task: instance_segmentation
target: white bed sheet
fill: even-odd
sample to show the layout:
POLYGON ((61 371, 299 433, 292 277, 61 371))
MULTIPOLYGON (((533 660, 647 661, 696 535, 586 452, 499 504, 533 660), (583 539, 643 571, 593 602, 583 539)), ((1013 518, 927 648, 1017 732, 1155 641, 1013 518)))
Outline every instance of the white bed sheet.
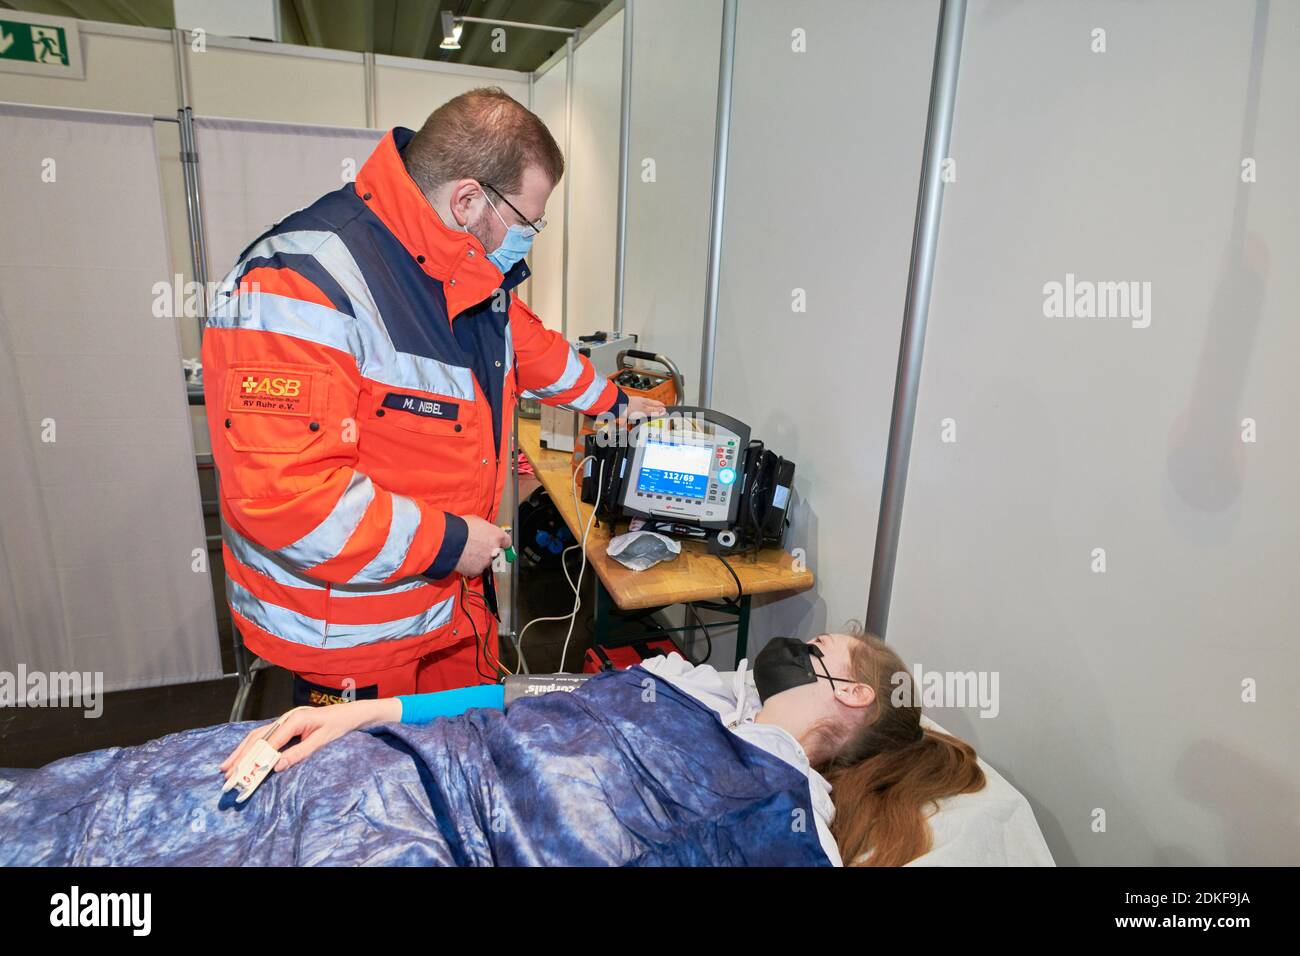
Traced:
MULTIPOLYGON (((939 811, 929 818, 933 841, 932 850, 906 865, 913 866, 1055 866, 1053 859, 1027 799, 983 759, 979 763, 986 776, 986 786, 978 792, 947 798, 939 802, 939 811)), ((929 728, 946 732, 940 725, 923 716, 923 723, 929 728)))

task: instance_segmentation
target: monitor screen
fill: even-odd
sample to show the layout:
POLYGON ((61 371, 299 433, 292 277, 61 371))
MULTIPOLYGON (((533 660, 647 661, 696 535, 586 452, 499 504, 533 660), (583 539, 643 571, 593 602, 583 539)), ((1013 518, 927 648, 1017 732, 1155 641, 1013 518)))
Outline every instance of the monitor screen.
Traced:
POLYGON ((644 445, 641 469, 637 485, 638 492, 645 494, 660 494, 703 499, 707 490, 712 451, 711 445, 673 443, 647 440, 644 445))

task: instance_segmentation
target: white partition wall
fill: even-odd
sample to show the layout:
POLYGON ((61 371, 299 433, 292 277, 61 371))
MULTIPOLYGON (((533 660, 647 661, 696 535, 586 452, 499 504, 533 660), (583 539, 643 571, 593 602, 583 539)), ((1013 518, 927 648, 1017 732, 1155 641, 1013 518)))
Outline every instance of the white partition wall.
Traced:
MULTIPOLYGON (((560 329, 563 303, 563 235, 565 227, 564 186, 563 181, 548 201, 546 212, 547 228, 535 241, 528 259, 532 274, 529 305, 542 321, 552 329, 560 329)), ((559 145, 564 149, 565 111, 565 96, 568 62, 562 59, 536 78, 533 85, 533 110, 547 126, 559 145)), ((566 177, 577 176, 571 158, 566 156, 566 177)))
POLYGON ((696 400, 705 298, 706 265, 722 6, 721 0, 653 0, 634 4, 632 99, 624 305, 624 328, 640 335, 648 348, 666 355, 678 365, 686 381, 687 400, 696 400))
POLYGON ((957 180, 947 186, 889 631, 890 642, 928 670, 999 671, 1000 709, 996 719, 981 719, 973 709, 935 712, 934 717, 967 739, 1028 796, 1060 864, 1294 864, 1300 791, 1300 739, 1296 734, 1300 548, 1300 278, 1300 191, 1293 171, 1300 148, 1300 10, 1293 4, 1175 2, 1038 5, 972 2, 961 65, 952 148, 957 180), (1054 314, 1051 282, 1072 286, 1072 308, 1054 314), (1243 162, 1257 170, 1257 182, 1242 182, 1243 162))
POLYGON ((104 690, 215 678, 221 674, 204 530, 172 302, 162 203, 151 117, 6 105, 0 108, 0 202, 9 225, 0 235, 0 522, 0 672, 101 672, 104 690))
POLYGON ((196 135, 202 160, 201 181, 210 280, 218 280, 233 267, 240 252, 264 231, 289 214, 352 181, 383 135, 383 131, 203 118, 195 118, 196 135))
MULTIPOLYGON (((0 101, 29 104, 174 116, 179 102, 173 43, 169 31, 79 21, 86 79, 82 81, 0 72, 0 101)), ((170 257, 173 273, 189 274, 190 264, 178 131, 175 123, 159 123, 155 129, 164 194, 170 257)), ((198 335, 191 319, 181 321, 182 342, 186 355, 198 355, 198 335)))
MULTIPOLYGON (((795 509, 787 546, 802 548, 818 581, 816 591, 754 606, 750 652, 773 634, 812 635, 864 616, 911 242, 938 9, 937 2, 829 2, 797 8, 778 0, 745 0, 737 18, 736 54, 713 406, 742 418, 767 445, 796 462, 795 509), (801 34, 807 51, 796 53, 801 34)), ((713 653, 727 661, 731 640, 713 653)))
MULTIPOLYGON (((643 344, 672 358, 682 368, 692 400, 698 373, 704 294, 721 11, 721 0, 657 0, 634 4, 631 140, 630 144, 624 315, 625 330, 641 335, 643 344)), ((569 336, 613 327, 619 155, 618 148, 624 12, 618 11, 582 40, 576 55, 572 157, 568 158, 573 190, 569 275, 569 336)), ((538 242, 531 260, 534 273, 534 307, 548 324, 558 329, 561 309, 563 196, 558 188, 548 208, 548 237, 538 242)), ((567 61, 561 58, 536 78, 533 108, 563 145, 567 61)))
POLYGON ((366 83, 363 54, 351 52, 222 38, 208 43, 202 52, 194 50, 192 41, 184 46, 190 85, 190 105, 198 115, 355 127, 367 126, 366 83))
POLYGON ((173 114, 177 105, 176 78, 171 34, 165 30, 119 27, 109 24, 80 21, 85 81, 0 72, 0 101, 91 109, 173 114))
POLYGON ((524 105, 528 103, 528 76, 518 72, 385 56, 375 56, 375 125, 384 130, 398 125, 418 130, 431 112, 451 98, 478 87, 497 86, 524 105))
POLYGON ((618 196, 619 127, 622 62, 623 12, 618 12, 583 41, 576 55, 572 140, 572 157, 568 159, 573 172, 569 246, 569 337, 613 327, 615 255, 618 196))

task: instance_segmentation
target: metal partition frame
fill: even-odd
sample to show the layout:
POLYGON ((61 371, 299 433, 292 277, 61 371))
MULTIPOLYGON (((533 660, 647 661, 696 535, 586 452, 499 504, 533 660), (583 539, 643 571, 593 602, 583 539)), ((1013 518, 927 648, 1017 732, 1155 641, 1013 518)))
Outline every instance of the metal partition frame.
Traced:
POLYGON ((571 223, 571 184, 573 179, 572 126, 574 87, 576 68, 576 48, 575 35, 571 34, 566 39, 565 144, 564 148, 566 165, 564 180, 563 204, 565 214, 562 238, 561 315, 561 332, 567 339, 569 290, 569 254, 571 223))
POLYGON ((621 73, 618 202, 616 236, 614 304, 614 331, 622 332, 624 325, 625 262, 626 252, 628 193, 630 169, 629 163, 632 91, 633 34, 634 0, 624 0, 623 43, 621 73))
MULTIPOLYGON (((919 191, 879 517, 870 583, 867 629, 881 638, 885 635, 896 560, 936 251, 943 194, 942 167, 950 142, 967 0, 941 0, 919 191)), ((705 313, 702 337, 699 405, 708 407, 712 397, 721 257, 726 195, 726 179, 733 86, 737 0, 724 0, 721 39, 705 313)))
POLYGON ((733 90, 737 0, 724 0, 722 23, 714 149, 713 178, 706 283, 706 299, 702 343, 698 405, 706 408, 710 406, 712 395, 722 243, 725 206, 726 178, 733 90))
POLYGON ((967 0, 942 0, 937 35, 918 199, 887 450, 866 617, 866 630, 884 640, 887 628, 910 455, 943 198, 942 165, 949 151, 967 0))

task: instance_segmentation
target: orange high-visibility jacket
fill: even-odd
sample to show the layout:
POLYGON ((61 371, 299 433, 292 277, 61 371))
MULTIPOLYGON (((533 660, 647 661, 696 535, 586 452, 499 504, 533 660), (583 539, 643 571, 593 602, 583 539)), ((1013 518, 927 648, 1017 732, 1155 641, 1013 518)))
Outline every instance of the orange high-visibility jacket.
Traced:
POLYGON ((394 667, 472 637, 455 568, 466 539, 465 514, 494 520, 508 470, 508 428, 518 393, 590 414, 604 413, 627 400, 557 333, 547 329, 511 290, 529 274, 522 261, 503 276, 474 236, 445 227, 407 172, 399 154, 412 133, 399 127, 385 136, 354 182, 287 217, 250 246, 216 293, 202 348, 208 421, 220 486, 227 591, 234 619, 250 650, 278 665, 300 672, 342 675, 394 667))

